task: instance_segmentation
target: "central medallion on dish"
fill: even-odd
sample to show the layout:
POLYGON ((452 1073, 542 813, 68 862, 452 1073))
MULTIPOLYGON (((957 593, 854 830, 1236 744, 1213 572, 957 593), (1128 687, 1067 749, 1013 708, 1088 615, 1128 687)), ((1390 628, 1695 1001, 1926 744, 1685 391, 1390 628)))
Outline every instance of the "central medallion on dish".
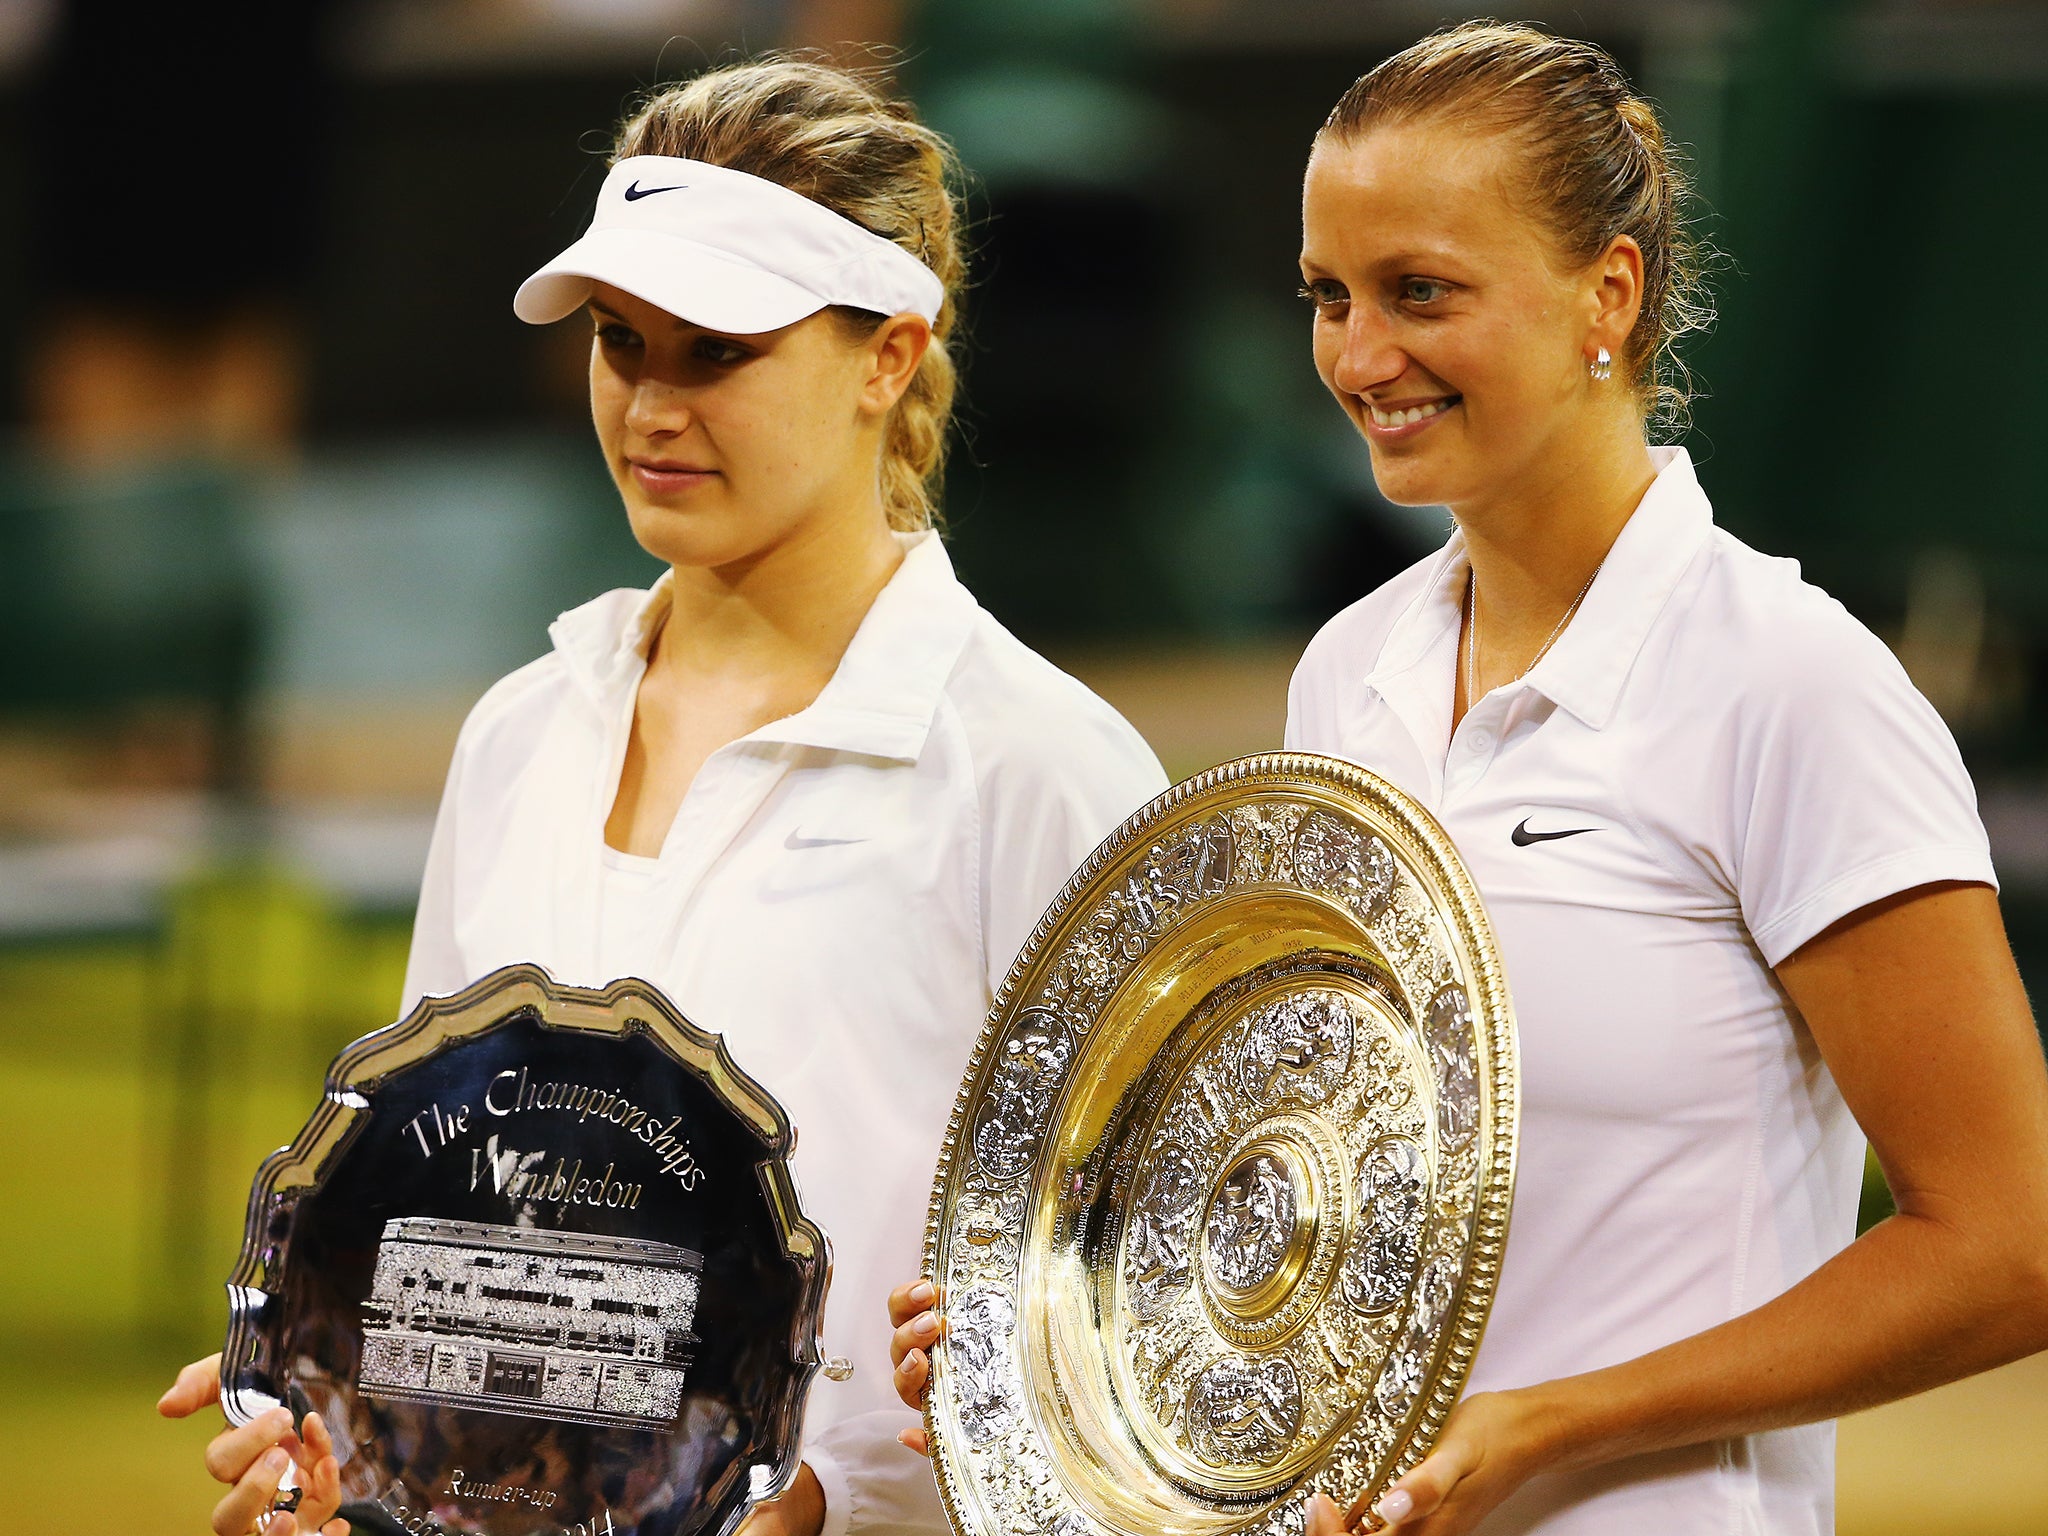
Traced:
POLYGON ((1229 1165, 1212 1193, 1203 1227, 1203 1270, 1214 1302, 1237 1319, 1251 1322, 1281 1304, 1299 1281, 1314 1245, 1318 1214, 1314 1183, 1299 1150, 1281 1137, 1263 1137, 1246 1146, 1229 1165))

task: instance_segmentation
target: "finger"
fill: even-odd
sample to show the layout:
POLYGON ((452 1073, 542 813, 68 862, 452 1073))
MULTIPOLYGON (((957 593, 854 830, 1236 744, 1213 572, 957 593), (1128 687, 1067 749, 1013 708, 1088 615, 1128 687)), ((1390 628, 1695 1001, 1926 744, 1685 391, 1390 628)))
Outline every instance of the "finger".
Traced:
POLYGON ((890 1291, 888 1302, 891 1326, 898 1328, 932 1305, 937 1295, 931 1282, 920 1279, 890 1291))
POLYGON ((298 1513, 299 1523, 310 1530, 321 1530, 333 1519, 341 1503, 338 1460, 334 1452, 332 1437, 318 1413, 307 1413, 303 1428, 304 1454, 299 1458, 306 1471, 298 1513))
POLYGON ((163 1393, 157 1404, 157 1411, 165 1417, 183 1418, 220 1399, 219 1376, 221 1357, 218 1353, 182 1367, 172 1386, 163 1393))
POLYGON ((921 1350, 911 1349, 897 1364, 893 1378, 894 1385, 900 1400, 909 1408, 922 1409, 924 1393, 929 1380, 929 1359, 921 1350))
POLYGON ((1305 1536, 1349 1536, 1349 1531, 1345 1523, 1343 1514, 1327 1494, 1318 1492, 1312 1499, 1308 1509, 1305 1536))
POLYGON ((288 1460, 291 1451, 280 1444, 292 1432, 292 1417, 289 1409, 280 1406, 266 1411, 244 1425, 224 1430, 210 1441, 204 1454, 205 1469, 217 1482, 237 1483, 270 1448, 279 1448, 288 1460))
POLYGON ((939 1337, 941 1330, 940 1321, 935 1311, 927 1309, 917 1314, 897 1328, 892 1336, 891 1347, 892 1364, 900 1365, 911 1351, 928 1349, 939 1337))
POLYGON ((907 1428, 899 1433, 898 1441, 921 1456, 929 1457, 930 1453, 927 1432, 923 1427, 907 1428))
POLYGON ((214 1508, 211 1524, 218 1536, 245 1536, 274 1499, 282 1477, 291 1459, 283 1447, 274 1445, 260 1455, 244 1475, 214 1508))

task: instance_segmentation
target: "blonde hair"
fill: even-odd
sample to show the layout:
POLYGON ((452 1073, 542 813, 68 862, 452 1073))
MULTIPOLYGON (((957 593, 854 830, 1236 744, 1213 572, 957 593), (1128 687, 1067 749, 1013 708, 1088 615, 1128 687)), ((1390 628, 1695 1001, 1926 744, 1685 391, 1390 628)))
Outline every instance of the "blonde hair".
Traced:
POLYGON ((1561 253, 1579 265, 1590 263, 1620 234, 1634 238, 1644 256, 1641 310, 1619 360, 1647 418, 1665 427, 1683 427, 1694 389, 1677 344, 1711 325, 1715 311, 1705 277, 1706 251, 1686 225, 1691 186, 1650 102, 1635 93, 1613 58, 1592 43, 1553 36, 1535 27, 1478 20, 1440 30, 1390 58, 1352 84, 1331 112, 1321 132, 1353 139, 1378 125, 1450 114, 1517 135, 1526 155, 1525 191, 1561 253))
MULTIPOLYGON (((960 241, 956 162, 947 141, 918 121, 913 108, 868 78, 816 60, 790 55, 769 55, 712 69, 684 82, 657 88, 640 102, 617 131, 613 160, 644 154, 689 158, 749 173, 789 188, 911 252, 940 278, 946 292, 930 346, 888 422, 881 471, 883 502, 890 526, 904 532, 932 527, 957 381, 957 366, 947 343, 955 331, 966 262, 960 241)), ((859 334, 871 333, 880 319, 864 311, 841 309, 836 312, 859 334)))

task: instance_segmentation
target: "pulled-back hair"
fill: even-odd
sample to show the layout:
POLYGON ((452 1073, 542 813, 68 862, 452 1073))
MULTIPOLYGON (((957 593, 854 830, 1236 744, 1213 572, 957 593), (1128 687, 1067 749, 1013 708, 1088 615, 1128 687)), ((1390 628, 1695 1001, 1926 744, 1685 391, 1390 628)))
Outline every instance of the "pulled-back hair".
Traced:
MULTIPOLYGON (((744 172, 785 186, 905 249, 937 274, 946 292, 931 344, 887 425, 882 467, 883 503, 891 528, 910 531, 934 526, 936 488, 943 464, 958 373, 946 341, 954 333, 965 270, 953 184, 957 165, 945 140, 918 121, 913 108, 864 77, 822 62, 785 54, 721 66, 647 94, 618 130, 612 159, 648 154, 687 158, 744 172)), ((871 333, 880 320, 864 311, 839 309, 840 316, 860 333, 871 333)))
POLYGON ((1514 135, 1525 155, 1521 191, 1564 257, 1579 267, 1591 262, 1619 235, 1631 236, 1643 252, 1641 309, 1619 362, 1647 417, 1666 426, 1682 425, 1691 396, 1690 377, 1676 349, 1682 338, 1706 328, 1713 319, 1712 297, 1704 279, 1702 250, 1686 225, 1691 186, 1650 102, 1635 93, 1613 58, 1592 43, 1553 36, 1534 27, 1478 19, 1438 31, 1383 62, 1352 85, 1333 108, 1321 132, 1353 139, 1375 126, 1444 116, 1514 135))

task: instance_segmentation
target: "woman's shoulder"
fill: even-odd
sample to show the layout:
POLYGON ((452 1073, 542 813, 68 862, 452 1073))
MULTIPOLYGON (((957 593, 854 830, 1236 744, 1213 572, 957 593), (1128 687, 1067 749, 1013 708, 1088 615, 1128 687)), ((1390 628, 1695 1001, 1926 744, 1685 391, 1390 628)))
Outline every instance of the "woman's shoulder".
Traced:
POLYGON ((1090 688, 1024 643, 985 610, 978 610, 945 692, 948 709, 957 721, 982 779, 995 771, 1066 781, 1106 775, 1118 784, 1142 786, 1146 796, 1165 787, 1165 776, 1151 747, 1123 715, 1090 688))
POLYGON ((1724 530, 1715 529, 1698 587, 1685 602, 1682 624, 1676 627, 1702 677, 1721 676, 1737 696, 1755 706, 1800 705, 1822 693, 1840 695, 1846 688, 1910 686, 1902 667, 1887 645, 1835 597, 1805 577, 1798 560, 1760 553, 1724 530))

